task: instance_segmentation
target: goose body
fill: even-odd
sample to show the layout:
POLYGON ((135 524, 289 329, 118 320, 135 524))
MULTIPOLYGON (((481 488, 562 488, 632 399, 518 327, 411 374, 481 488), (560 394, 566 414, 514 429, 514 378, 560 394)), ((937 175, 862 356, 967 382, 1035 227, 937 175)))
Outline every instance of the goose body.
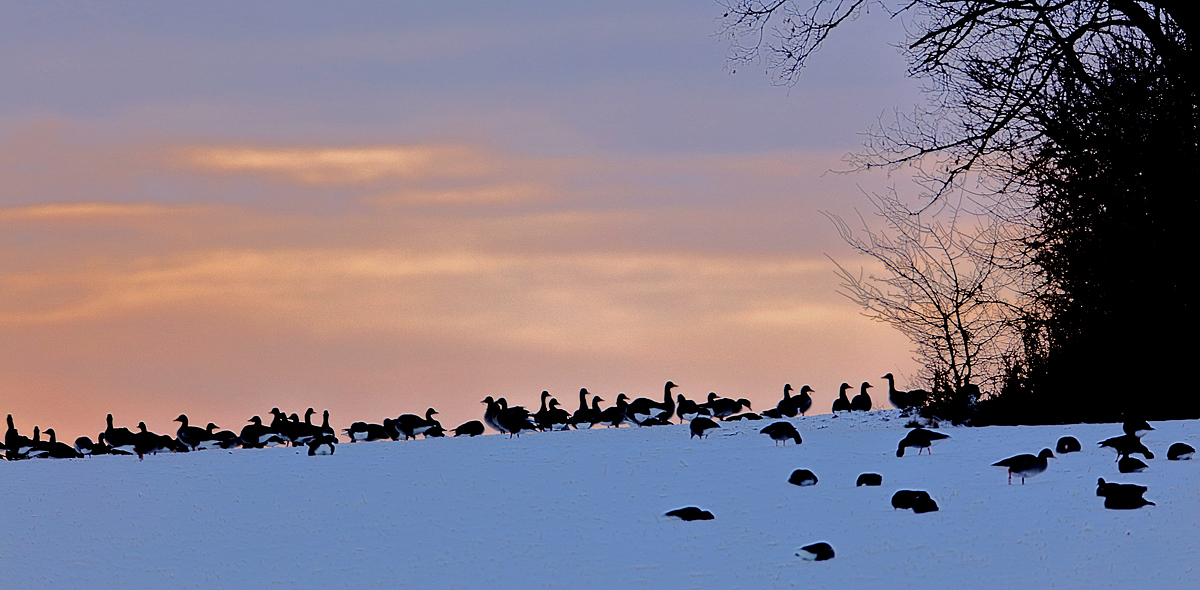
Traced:
POLYGON ((188 417, 184 414, 180 414, 174 421, 182 423, 176 433, 178 441, 194 450, 203 442, 208 440, 210 434, 207 430, 197 427, 189 426, 188 417))
POLYGON ((864 473, 859 475, 856 481, 856 487, 864 486, 880 486, 882 483, 882 477, 880 474, 872 473, 864 473))
POLYGON ((1025 454, 1015 456, 996 462, 992 466, 1005 468, 1008 472, 1008 482, 1010 486, 1014 474, 1020 478, 1024 486, 1025 479, 1033 477, 1046 471, 1049 458, 1055 458, 1050 449, 1043 449, 1037 456, 1025 454))
POLYGON ((682 394, 678 394, 677 399, 677 406, 676 413, 681 422, 687 421, 689 422, 700 416, 711 416, 710 412, 692 400, 686 399, 682 394))
POLYGON ((1120 459, 1118 463, 1118 469, 1120 473, 1139 473, 1143 471, 1148 467, 1146 463, 1136 458, 1127 456, 1120 459))
POLYGON ((1081 446, 1078 440, 1073 437, 1067 436, 1059 439, 1056 448, 1056 452, 1060 454, 1065 454, 1073 452, 1077 452, 1081 450, 1081 446))
POLYGON ((852 387, 847 383, 843 383, 840 387, 839 397, 833 402, 831 411, 835 413, 841 411, 850 411, 850 401, 845 392, 852 387))
POLYGON ((424 418, 411 414, 405 414, 398 417, 395 421, 395 426, 400 433, 407 439, 413 439, 418 435, 426 433, 430 429, 441 424, 432 417, 438 413, 433 407, 427 409, 424 418))
POLYGON ((1179 442, 1172 444, 1168 451, 1167 456, 1168 460, 1190 460, 1193 456, 1195 449, 1186 443, 1179 442))
POLYGON ((619 427, 621 423, 626 420, 627 412, 627 397, 624 393, 620 393, 616 401, 616 405, 602 411, 597 422, 612 427, 619 427))
MULTIPOLYGON (((389 437, 384 426, 380 424, 366 423, 361 421, 352 423, 351 427, 344 429, 345 435, 349 438, 352 443, 362 441, 370 442, 384 439, 389 437)), ((243 444, 247 443, 246 429, 243 429, 243 444)), ((251 440, 255 440, 252 436, 251 440)))
POLYGON ((712 417, 723 419, 733 415, 741 411, 743 407, 747 409, 752 409, 750 401, 744 398, 736 400, 718 397, 715 392, 710 392, 707 403, 701 405, 709 409, 712 417))
POLYGON ((1141 437, 1155 429, 1144 420, 1138 419, 1129 419, 1123 422, 1123 431, 1128 435, 1134 436, 1140 439, 1141 437))
POLYGON ((666 512, 665 516, 685 521, 709 520, 713 520, 714 516, 711 512, 692 506, 666 512))
POLYGON ((795 555, 806 561, 823 561, 832 559, 835 555, 833 548, 827 543, 823 542, 819 542, 802 547, 796 550, 795 555))
POLYGON ((324 456, 333 455, 336 449, 337 437, 326 434, 322 434, 315 437, 307 443, 309 456, 324 456))
POLYGON ((42 448, 46 451, 46 457, 53 458, 79 458, 84 455, 78 452, 70 445, 57 441, 55 432, 53 428, 50 428, 45 431, 49 438, 48 442, 44 444, 42 448))
POLYGON ((799 433, 791 423, 780 421, 763 428, 759 433, 769 435, 775 442, 777 447, 781 441, 785 447, 788 440, 792 440, 798 445, 803 442, 799 433))
POLYGON ((691 434, 689 438, 696 437, 703 439, 707 436, 707 431, 720 428, 718 424, 709 418, 701 417, 697 417, 691 421, 689 427, 691 434))
POLYGON ((1107 447, 1115 450, 1118 454, 1118 458, 1136 453, 1141 454, 1147 459, 1154 459, 1153 453, 1141 443, 1140 439, 1135 434, 1125 434, 1120 436, 1107 439, 1098 443, 1100 447, 1107 447))
POLYGON ((850 401, 850 409, 853 411, 870 411, 872 408, 872 402, 871 398, 867 392, 867 389, 872 387, 869 382, 863 382, 861 386, 861 392, 850 401))
POLYGON ((888 381, 889 390, 888 399, 892 406, 903 411, 922 405, 928 396, 928 392, 918 389, 907 391, 896 390, 894 382, 894 377, 891 373, 887 373, 882 378, 888 381))
POLYGON ((798 469, 793 471, 788 480, 788 483, 799 486, 804 487, 812 486, 817 484, 818 480, 816 476, 812 471, 805 469, 798 469))
POLYGON ((106 443, 114 449, 129 452, 134 451, 134 433, 128 429, 123 427, 119 428, 114 428, 113 423, 113 414, 108 414, 106 418, 107 427, 104 432, 106 443))
POLYGON ((667 381, 664 387, 664 399, 662 403, 646 398, 639 398, 629 403, 626 414, 631 422, 642 425, 652 418, 664 418, 668 420, 675 413, 676 407, 675 401, 671 394, 671 390, 678 386, 671 381, 667 381))
POLYGON ((917 447, 919 455, 923 450, 929 449, 932 455, 931 446, 935 441, 937 441, 949 438, 949 436, 942 433, 921 428, 915 428, 909 432, 906 436, 899 444, 896 456, 903 457, 905 449, 909 447, 917 447))
POLYGON ((587 397, 589 393, 586 388, 581 388, 579 394, 579 408, 571 415, 571 423, 577 429, 589 429, 598 422, 599 410, 588 406, 587 397))
POLYGON ((463 436, 473 437, 484 434, 484 426, 482 422, 475 420, 473 420, 460 425, 450 431, 454 433, 454 437, 463 436))

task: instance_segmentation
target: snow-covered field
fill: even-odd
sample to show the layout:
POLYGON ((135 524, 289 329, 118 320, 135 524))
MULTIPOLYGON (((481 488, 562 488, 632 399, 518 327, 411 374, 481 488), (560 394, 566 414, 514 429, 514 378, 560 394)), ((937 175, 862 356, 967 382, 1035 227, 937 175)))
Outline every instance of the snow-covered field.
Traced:
POLYGON ((804 444, 780 448, 756 431, 771 421, 728 423, 707 440, 690 439, 686 426, 526 434, 517 440, 499 436, 339 445, 333 457, 308 457, 304 449, 218 450, 151 456, 8 462, 0 464, 0 588, 589 588, 1200 588, 1200 461, 1167 461, 1166 448, 1178 440, 1200 447, 1200 422, 1159 422, 1143 440, 1157 456, 1143 474, 1119 475, 1113 454, 1095 442, 1121 433, 1120 424, 1037 427, 939 428, 953 438, 935 445, 933 455, 895 457, 896 444, 907 432, 895 411, 795 419, 804 444), (1085 450, 1051 460, 1049 471, 1021 485, 1006 485, 1005 472, 989 464, 1014 454, 1035 453, 1067 434, 1080 439, 1085 450), (1128 511, 1106 510, 1095 492, 1097 479, 1150 486, 1145 497, 1158 505, 1128 511), (898 489, 928 490, 941 511, 924 514, 893 510, 889 497, 898 489), (838 553, 832 561, 807 562, 793 556, 797 546, 828 541, 838 553), (688 504, 711 510, 716 519, 681 523, 661 514, 688 504), (803 489, 785 481, 797 467, 815 471, 820 483, 803 489), (883 487, 854 487, 863 471, 883 474, 883 487))

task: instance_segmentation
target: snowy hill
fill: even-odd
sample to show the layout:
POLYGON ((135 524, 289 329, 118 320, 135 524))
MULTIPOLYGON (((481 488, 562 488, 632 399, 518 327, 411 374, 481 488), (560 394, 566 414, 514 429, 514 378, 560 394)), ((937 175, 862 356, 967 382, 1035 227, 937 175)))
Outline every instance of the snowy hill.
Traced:
POLYGON ((209 451, 154 456, 25 461, 0 463, 0 586, 7 588, 573 588, 1130 588, 1200 588, 1200 461, 1167 461, 1166 448, 1175 441, 1200 444, 1200 422, 1161 422, 1143 439, 1156 455, 1144 473, 1120 475, 1112 453, 1094 443, 1121 433, 1119 424, 1036 427, 939 428, 951 436, 927 454, 895 457, 897 443, 907 432, 895 411, 878 411, 864 415, 794 419, 805 442, 780 448, 756 431, 771 421, 727 423, 707 440, 690 439, 685 426, 527 434, 516 440, 501 436, 339 445, 333 457, 309 457, 300 449, 209 451), (1084 451, 1059 457, 1025 485, 1007 485, 1005 472, 989 464, 1017 453, 1035 453, 1065 434, 1080 439, 1084 451), (1149 486, 1145 497, 1158 505, 1127 511, 1106 510, 1094 491, 1097 478, 1149 486), (927 490, 941 510, 923 515, 891 508, 890 497, 898 489, 927 490), (838 553, 831 561, 807 562, 794 557, 796 547, 826 540, 838 553), (690 505, 711 510, 716 520, 685 523, 662 517, 667 510, 690 505), (811 488, 789 485, 786 478, 796 468, 810 468, 821 481, 811 488), (864 471, 883 474, 882 487, 855 487, 855 479, 864 471))

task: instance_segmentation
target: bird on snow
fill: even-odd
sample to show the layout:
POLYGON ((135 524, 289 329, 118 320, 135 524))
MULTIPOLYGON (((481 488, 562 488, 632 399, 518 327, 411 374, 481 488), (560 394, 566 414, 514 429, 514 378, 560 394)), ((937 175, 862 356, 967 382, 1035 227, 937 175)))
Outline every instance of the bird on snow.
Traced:
POLYGON ((861 386, 861 392, 852 399, 850 403, 850 409, 853 411, 870 411, 872 407, 872 401, 866 389, 873 387, 869 382, 863 382, 861 386))
POLYGON ((1118 463, 1118 469, 1120 473, 1139 473, 1143 471, 1147 468, 1147 464, 1140 460, 1133 457, 1122 457, 1118 463))
POLYGON ((832 412, 847 411, 851 410, 850 401, 845 392, 852 387, 847 382, 840 385, 840 391, 838 399, 834 400, 832 407, 832 412))
POLYGON ((692 506, 668 511, 665 516, 685 521, 708 520, 713 520, 714 516, 711 512, 692 506))
POLYGON ((780 421, 767 426, 761 429, 760 433, 768 435, 774 440, 777 447, 781 441, 786 446, 787 439, 794 440, 797 445, 801 444, 802 440, 800 435, 794 426, 788 422, 780 421))
POLYGON ((1118 455, 1118 460, 1124 456, 1128 456, 1134 453, 1142 454, 1145 459, 1153 459, 1154 455, 1140 440, 1136 435, 1128 433, 1120 436, 1107 439, 1098 443, 1102 447, 1106 447, 1114 449, 1118 455))
POLYGON ((882 378, 888 380, 889 390, 888 399, 892 406, 903 411, 922 404, 928 396, 928 392, 920 389, 916 389, 908 391, 896 390, 894 382, 894 377, 891 373, 887 373, 882 378))
POLYGON ((1077 452, 1082 449, 1078 440, 1070 436, 1059 438, 1056 448, 1056 452, 1060 454, 1065 454, 1073 452, 1077 452))
POLYGON ((900 441, 896 456, 902 458, 906 447, 917 447, 919 455, 922 450, 929 449, 931 455, 931 445, 936 441, 949 438, 948 435, 918 427, 912 430, 900 441))
POLYGON ((690 438, 699 436, 702 439, 706 437, 709 430, 720 428, 718 424, 709 418, 697 417, 691 421, 689 426, 691 433, 690 438))
POLYGON ((1030 478, 1042 473, 1047 469, 1049 458, 1055 458, 1051 450, 1047 448, 1042 450, 1037 456, 1025 454, 1015 456, 996 462, 991 466, 1006 468, 1008 472, 1008 482, 1011 486, 1012 475, 1020 476, 1023 486, 1026 478, 1030 478))
POLYGON ((831 559, 836 555, 833 549, 828 543, 823 542, 819 542, 802 547, 796 550, 795 555, 807 561, 823 561, 831 559))
POLYGON ((1189 445, 1181 442, 1173 443, 1168 450, 1167 456, 1168 460, 1190 460, 1195 452, 1195 449, 1189 445))

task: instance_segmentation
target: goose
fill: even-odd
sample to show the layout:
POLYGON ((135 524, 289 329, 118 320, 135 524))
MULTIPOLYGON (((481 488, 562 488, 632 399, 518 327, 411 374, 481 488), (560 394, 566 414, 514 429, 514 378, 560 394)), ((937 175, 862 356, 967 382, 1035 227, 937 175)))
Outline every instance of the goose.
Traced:
POLYGON ((213 432, 218 426, 210 422, 206 427, 206 430, 212 433, 210 438, 217 447, 224 449, 236 448, 241 446, 241 440, 239 435, 229 430, 225 430, 213 432))
POLYGON ((159 435, 148 430, 144 422, 139 422, 138 426, 139 432, 134 434, 135 439, 133 451, 138 455, 140 461, 147 454, 156 454, 160 451, 177 450, 174 442, 169 436, 163 435, 159 435))
POLYGON ((90 437, 84 436, 79 436, 74 443, 74 450, 82 456, 89 456, 95 454, 98 446, 90 437))
POLYGON ((604 424, 611 427, 619 427, 621 423, 626 420, 627 412, 627 397, 625 393, 620 393, 617 398, 616 405, 603 410, 600 414, 597 423, 604 424))
POLYGON ((761 420, 764 418, 762 415, 752 412, 747 412, 738 414, 725 418, 726 421, 761 420))
POLYGON ((812 399, 809 392, 816 392, 807 385, 803 385, 800 390, 799 394, 794 397, 790 395, 792 388, 789 383, 784 385, 784 398, 777 404, 776 409, 782 416, 790 417, 794 417, 798 414, 803 415, 812 407, 812 399))
POLYGON ((411 414, 405 414, 398 417, 395 422, 397 428, 406 440, 415 438, 418 434, 423 434, 435 426, 440 427, 440 423, 432 417, 438 413, 433 407, 427 409, 424 418, 411 414))
POLYGON ((1065 454, 1073 452, 1077 452, 1081 450, 1081 446, 1078 440, 1070 436, 1059 438, 1056 448, 1056 452, 1060 454, 1065 454))
POLYGON ((559 402, 555 399, 551 398, 548 409, 547 418, 547 427, 553 431, 558 431, 569 430, 571 426, 571 414, 564 409, 558 407, 559 402))
POLYGON ((260 417, 256 415, 249 420, 250 423, 242 429, 239 437, 242 448, 264 448, 267 444, 273 440, 281 440, 276 435, 276 431, 267 426, 263 425, 260 417))
POLYGON ((502 432, 509 434, 511 439, 514 435, 518 437, 523 432, 529 432, 538 430, 538 427, 529 412, 522 406, 507 407, 507 401, 503 397, 496 400, 501 409, 496 418, 497 424, 502 428, 502 432))
POLYGON ((390 418, 384 418, 382 425, 384 434, 392 441, 399 441, 403 436, 406 441, 409 438, 399 430, 397 420, 390 418))
POLYGON ((501 410, 500 406, 490 395, 480 402, 487 405, 483 418, 484 423, 489 427, 501 433, 505 432, 496 420, 501 410))
POLYGON ((589 429, 599 422, 602 411, 598 404, 604 400, 598 396, 593 396, 591 406, 585 414, 576 413, 572 418, 572 423, 576 429, 589 429))
POLYGON ((948 435, 918 427, 910 431, 906 436, 899 444, 896 456, 903 458, 905 447, 918 447, 918 455, 923 450, 929 449, 932 455, 931 446, 934 441, 942 440, 950 437, 948 435))
POLYGON ((431 438, 440 438, 445 437, 446 430, 439 423, 428 429, 423 432, 422 434, 426 439, 431 438))
POLYGON ((926 491, 914 490, 899 490, 893 496, 891 500, 894 509, 912 509, 916 514, 938 511, 938 507, 936 503, 929 495, 926 491))
POLYGON ((184 414, 180 414, 174 421, 182 423, 177 432, 177 438, 179 442, 188 446, 194 451, 203 442, 209 439, 211 432, 198 427, 189 426, 188 417, 184 414))
POLYGON ((43 447, 47 452, 47 457, 52 458, 81 458, 83 455, 75 450, 72 446, 57 441, 55 432, 53 428, 50 428, 45 431, 49 438, 48 442, 44 443, 43 447))
POLYGON ((1127 456, 1120 459, 1118 463, 1118 469, 1120 473, 1139 473, 1143 471, 1147 468, 1147 464, 1140 460, 1132 457, 1127 456))
POLYGON ((701 417, 697 417, 691 421, 689 426, 691 434, 690 438, 699 436, 702 441, 706 437, 709 430, 720 428, 718 424, 709 418, 701 417))
POLYGON ((907 391, 901 391, 896 389, 894 383, 894 377, 890 372, 881 377, 888 381, 889 390, 888 399, 892 406, 903 411, 922 405, 928 397, 928 393, 924 390, 918 389, 907 391))
POLYGON ((992 466, 1006 468, 1008 473, 1008 484, 1011 485, 1012 476, 1016 475, 1020 477, 1023 486, 1026 479, 1043 473, 1048 468, 1048 458, 1055 458, 1051 450, 1047 448, 1042 450, 1037 456, 1026 454, 1019 455, 1007 458, 992 464, 992 466))
POLYGON ((788 483, 802 487, 807 487, 816 485, 818 483, 818 479, 812 471, 805 469, 798 469, 793 471, 788 480, 788 483))
POLYGON ((336 437, 336 433, 329 424, 329 412, 327 409, 323 411, 323 420, 322 424, 319 428, 321 433, 324 434, 336 437))
POLYGON ((571 423, 577 429, 590 429, 597 421, 599 412, 588 407, 587 398, 589 394, 586 388, 581 388, 579 394, 579 408, 571 415, 571 423))
POLYGON ((1121 436, 1107 439, 1098 443, 1100 447, 1106 447, 1114 449, 1118 455, 1117 461, 1123 456, 1128 456, 1134 453, 1142 454, 1145 459, 1154 459, 1153 453, 1141 443, 1139 438, 1133 434, 1126 434, 1121 436))
POLYGON ((1123 430, 1126 434, 1140 438, 1155 429, 1146 422, 1146 421, 1138 419, 1128 419, 1123 422, 1123 430))
POLYGON ((781 441, 785 447, 787 440, 794 440, 797 445, 801 444, 802 440, 800 435, 794 426, 788 422, 780 421, 767 426, 760 431, 759 433, 769 435, 775 442, 777 447, 781 441))
MULTIPOLYGON (((387 433, 383 425, 379 424, 367 423, 359 421, 352 423, 351 427, 342 430, 352 443, 361 441, 370 442, 386 438, 390 438, 387 433)), ((245 444, 246 436, 246 429, 250 429, 252 425, 243 429, 243 444, 245 444)), ((263 428, 260 421, 257 424, 259 428, 263 428)), ((257 420, 257 415, 252 421, 257 420)), ((252 448, 262 448, 260 446, 252 448)))
POLYGON ((847 383, 841 383, 839 397, 833 402, 831 411, 835 413, 841 411, 849 411, 851 408, 849 399, 846 394, 846 392, 851 386, 847 383))
POLYGON ((484 434, 484 427, 483 423, 477 420, 473 420, 460 425, 450 431, 454 433, 454 437, 463 436, 473 437, 484 434))
POLYGON ((335 451, 337 440, 335 436, 331 436, 327 434, 323 433, 314 437, 307 443, 309 456, 324 456, 333 455, 335 451))
POLYGON ((675 401, 670 390, 678 386, 671 381, 667 381, 664 387, 664 400, 662 404, 647 398, 638 398, 628 404, 627 416, 633 423, 641 425, 650 418, 658 418, 665 415, 668 419, 675 413, 676 407, 675 401))
POLYGON ((864 486, 880 486, 882 483, 882 475, 875 473, 864 473, 859 475, 856 481, 856 487, 864 486))
POLYGON ((41 439, 40 427, 35 425, 33 432, 32 447, 23 454, 27 458, 46 458, 49 454, 49 450, 45 447, 46 443, 41 439))
POLYGON ((118 428, 114 428, 113 423, 113 416, 111 413, 106 416, 107 429, 104 431, 106 443, 114 449, 129 452, 133 451, 134 443, 134 433, 124 427, 118 428))
POLYGON ((681 422, 690 421, 699 416, 711 416, 711 414, 707 409, 702 407, 694 401, 685 398, 682 393, 677 395, 677 406, 676 413, 681 422))
POLYGON ((10 460, 24 458, 29 451, 33 449, 33 440, 20 434, 15 427, 12 415, 8 413, 7 420, 8 428, 5 435, 4 445, 6 452, 6 457, 10 460))
POLYGON ((279 425, 277 434, 287 444, 294 447, 302 445, 306 445, 310 438, 309 431, 296 413, 293 413, 279 425))
POLYGON ((833 559, 835 555, 833 548, 827 542, 819 542, 802 547, 796 550, 795 555, 806 561, 823 561, 833 559))
POLYGON ((294 446, 306 446, 314 439, 322 434, 321 428, 311 423, 312 416, 316 411, 311 407, 307 409, 302 423, 298 422, 292 427, 291 439, 294 446))
POLYGON ((1168 450, 1167 456, 1168 460, 1190 460, 1195 452, 1195 449, 1186 443, 1178 442, 1171 445, 1168 450))
POLYGON ((544 390, 541 395, 540 404, 540 409, 533 416, 535 422, 538 426, 540 430, 544 431, 549 429, 548 416, 547 399, 552 396, 549 392, 544 390))
POLYGON ((1107 483, 1102 477, 1098 481, 1096 496, 1105 497, 1104 505, 1106 509, 1114 509, 1119 510, 1136 509, 1146 505, 1155 505, 1154 503, 1144 499, 1143 495, 1148 489, 1144 486, 1128 484, 1107 483))
POLYGON ((684 521, 713 520, 714 516, 711 512, 692 506, 668 511, 664 516, 684 521))
POLYGON ((866 389, 873 387, 869 382, 863 382, 861 386, 861 392, 852 399, 850 403, 850 409, 853 411, 870 411, 872 407, 872 401, 866 389))
POLYGON ((777 408, 770 408, 761 412, 761 417, 766 418, 777 419, 781 419, 785 417, 777 408))
POLYGON ((719 398, 715 392, 710 392, 707 404, 701 404, 709 409, 713 417, 723 419, 733 415, 741 411, 743 407, 752 410, 751 403, 745 398, 734 400, 727 398, 719 398))

